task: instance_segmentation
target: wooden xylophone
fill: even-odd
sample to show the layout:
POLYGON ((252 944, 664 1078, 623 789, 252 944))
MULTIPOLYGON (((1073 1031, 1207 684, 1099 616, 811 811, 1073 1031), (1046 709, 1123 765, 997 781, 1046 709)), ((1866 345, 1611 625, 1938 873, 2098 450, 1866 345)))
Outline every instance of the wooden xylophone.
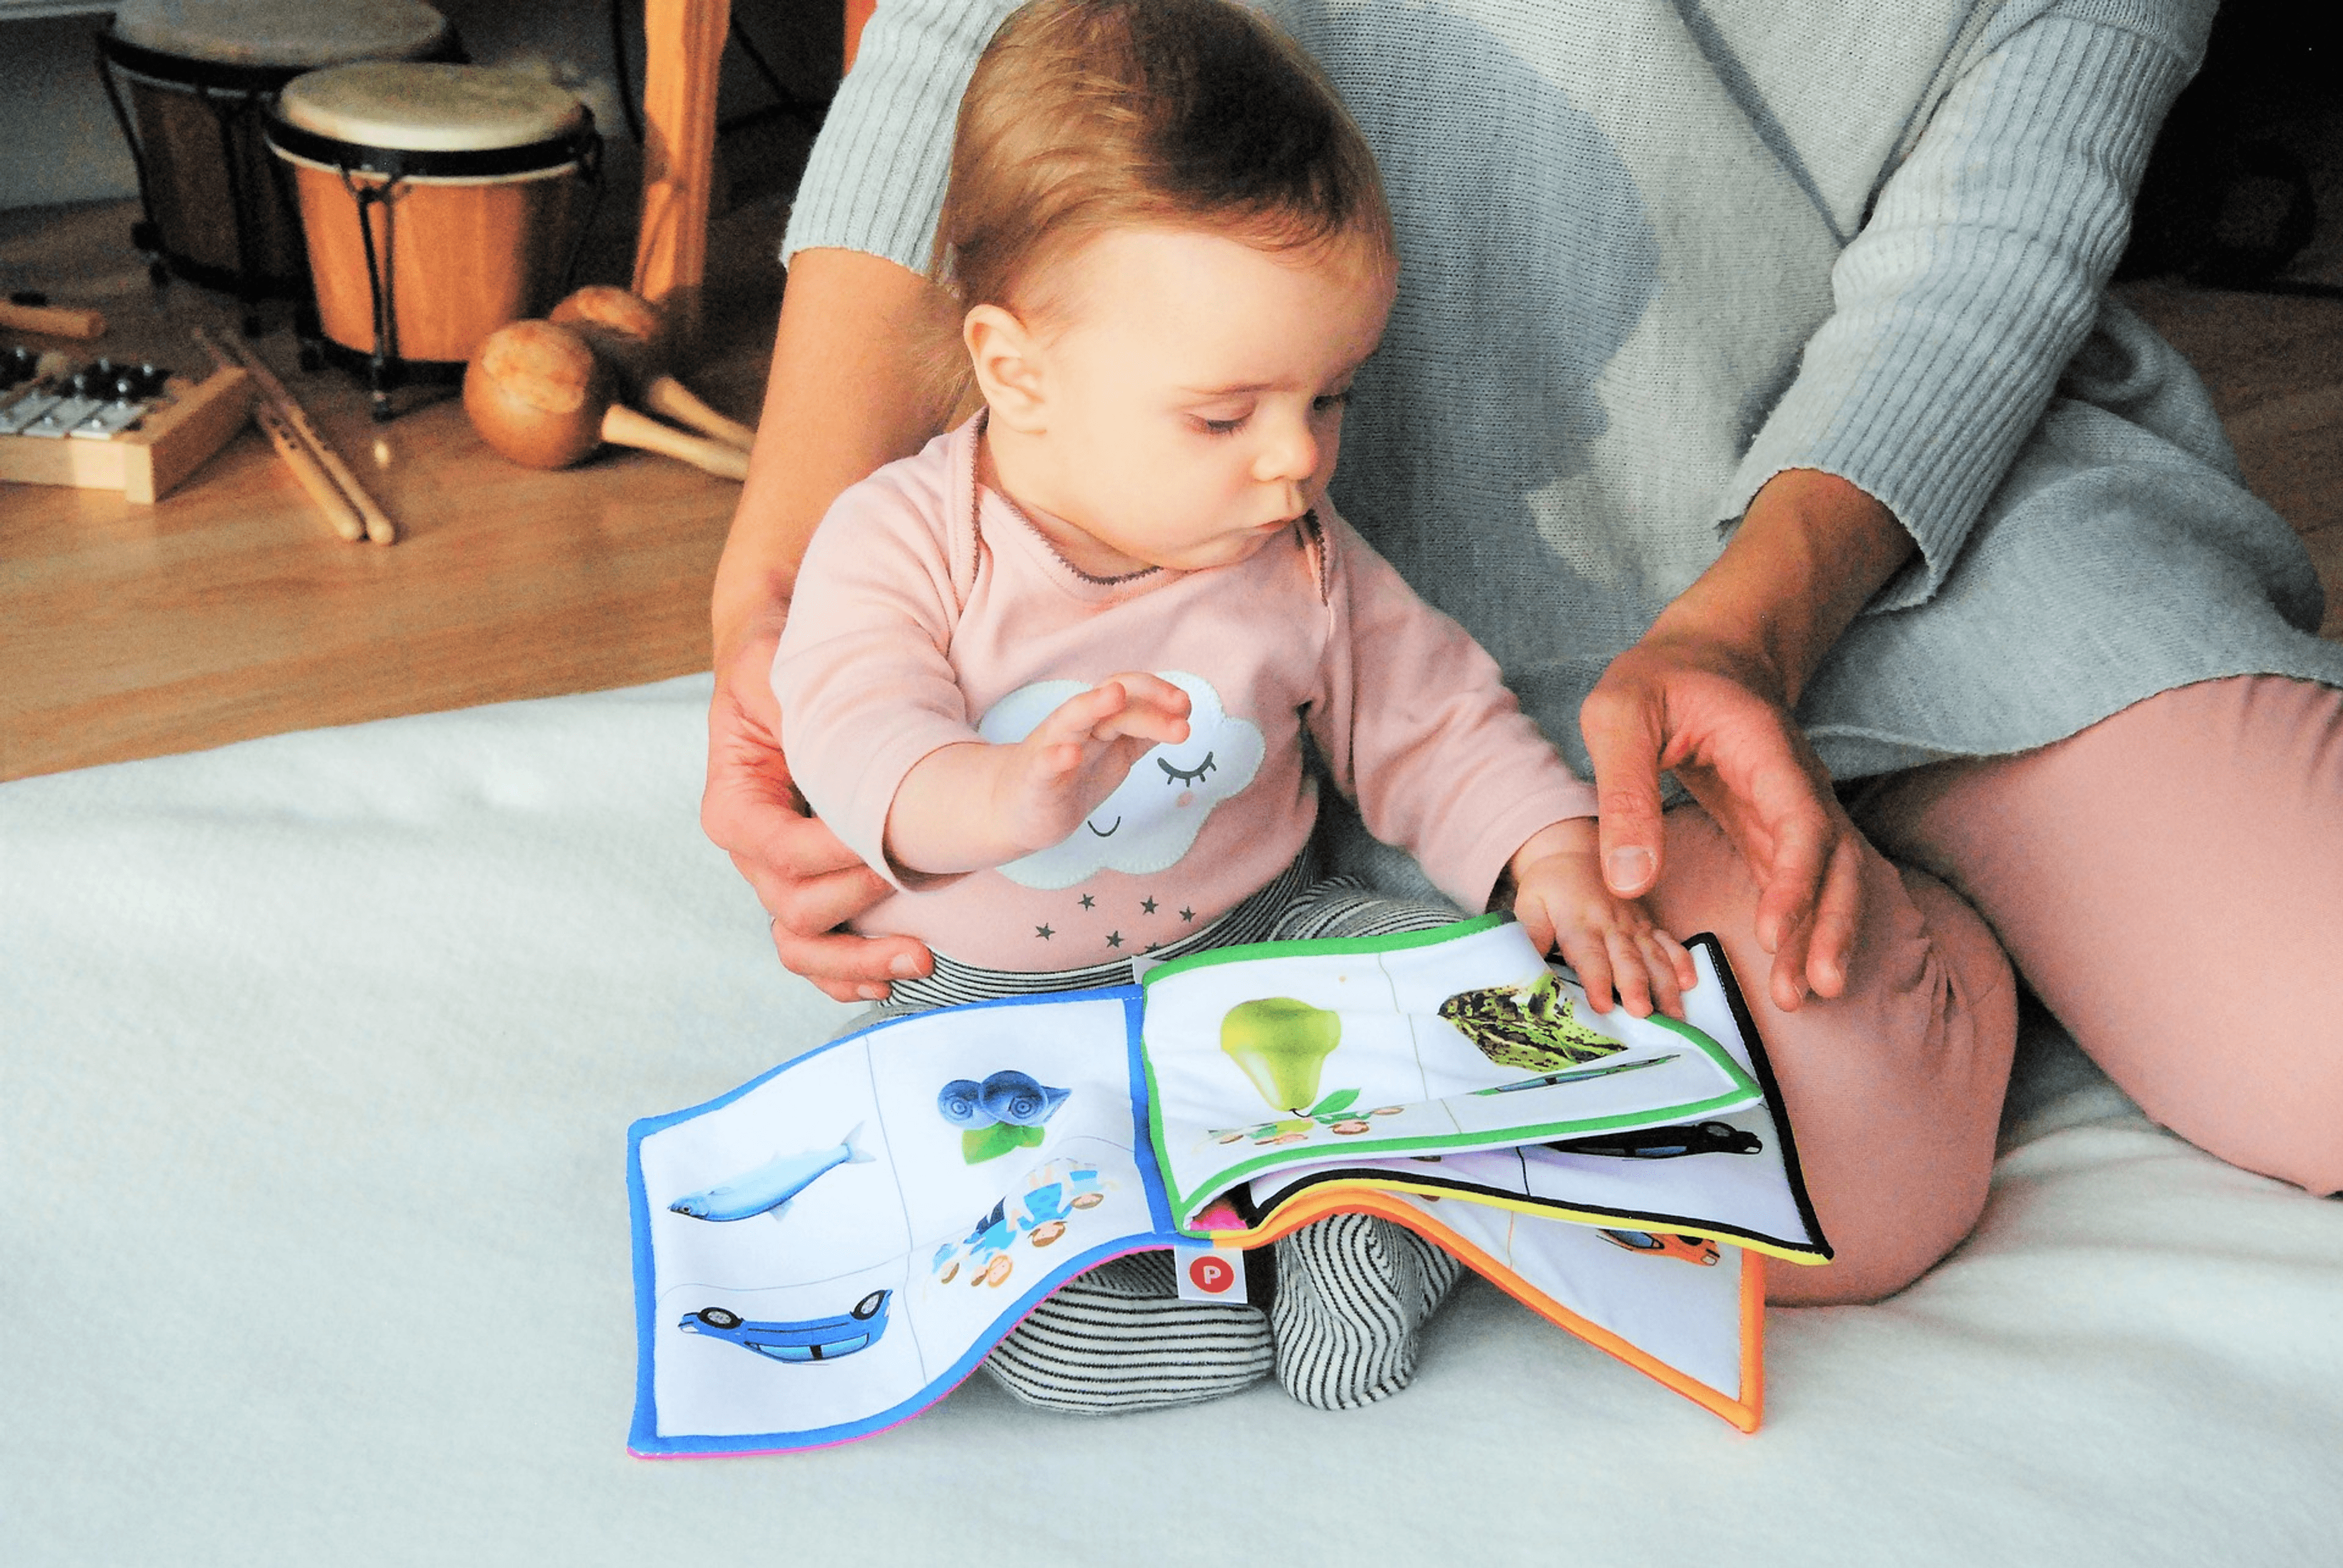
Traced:
POLYGON ((103 358, 75 366, 63 355, 15 347, 0 350, 0 480, 120 490, 129 501, 150 505, 183 480, 239 430, 249 416, 255 395, 250 374, 240 367, 224 368, 197 383, 151 363, 120 364, 103 358))

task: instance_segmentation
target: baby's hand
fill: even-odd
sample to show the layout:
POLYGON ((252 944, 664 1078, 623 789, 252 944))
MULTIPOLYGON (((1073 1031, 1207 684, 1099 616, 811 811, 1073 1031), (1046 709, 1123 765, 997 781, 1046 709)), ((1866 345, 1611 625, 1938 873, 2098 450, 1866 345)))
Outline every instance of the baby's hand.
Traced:
POLYGON ((1188 739, 1190 699, 1182 689, 1151 674, 1122 673, 1064 702, 1013 748, 995 780, 994 807, 999 823, 1024 852, 1034 852, 1062 842, 1119 786, 1140 758, 1158 744, 1177 744, 1188 739))
POLYGON ((1609 1011, 1614 988, 1630 1013, 1648 1017, 1655 999, 1662 1012, 1683 1019, 1681 993, 1698 980, 1688 953, 1673 937, 1654 925, 1640 900, 1620 899, 1608 890, 1601 874, 1595 819, 1581 818, 1553 824, 1531 837, 1508 865, 1516 890, 1514 911, 1541 953, 1557 949, 1577 975, 1597 1013, 1609 1011))

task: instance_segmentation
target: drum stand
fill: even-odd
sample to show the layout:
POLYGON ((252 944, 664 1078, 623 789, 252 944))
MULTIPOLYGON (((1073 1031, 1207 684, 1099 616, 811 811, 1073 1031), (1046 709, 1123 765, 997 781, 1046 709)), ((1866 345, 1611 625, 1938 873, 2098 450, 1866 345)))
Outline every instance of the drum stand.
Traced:
POLYGON ((263 166, 274 193, 258 192, 250 187, 247 151, 257 145, 267 103, 284 75, 283 71, 169 60, 126 42, 108 32, 96 36, 97 74, 133 162, 143 216, 131 232, 132 244, 146 259, 150 280, 158 287, 166 286, 173 273, 204 286, 236 295, 241 307, 241 327, 246 337, 260 336, 259 301, 271 297, 297 301, 297 315, 307 310, 307 279, 268 276, 261 252, 262 199, 273 193, 282 212, 293 211, 291 188, 272 157, 263 166), (233 273, 167 250, 156 213, 147 157, 114 76, 116 68, 165 80, 185 78, 189 92, 208 112, 216 126, 222 166, 228 187, 236 259, 233 273))

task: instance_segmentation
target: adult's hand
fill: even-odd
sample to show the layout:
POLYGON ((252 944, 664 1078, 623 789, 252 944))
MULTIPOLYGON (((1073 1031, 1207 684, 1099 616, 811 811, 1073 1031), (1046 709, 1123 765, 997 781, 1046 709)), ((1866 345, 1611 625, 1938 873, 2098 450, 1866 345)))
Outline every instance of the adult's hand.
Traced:
POLYGON ((1647 638, 1616 658, 1586 699, 1580 716, 1600 799, 1599 830, 1605 882, 1622 898, 1644 894, 1658 881, 1663 842, 1658 771, 1668 769, 1721 826, 1750 868, 1760 892, 1754 924, 1758 942, 1775 956, 1768 989, 1777 1007, 1794 1011, 1809 992, 1827 998, 1842 994, 1861 908, 1860 837, 1832 793, 1825 770, 1779 699, 1767 695, 1767 678, 1726 647, 1687 638, 1647 638))
POLYGON ((782 963, 840 1000, 882 999, 889 980, 929 972, 930 957, 911 939, 863 939, 835 929, 885 894, 886 884, 805 810, 781 752, 779 709, 769 687, 769 669, 805 545, 837 494, 888 461, 914 452, 943 422, 919 357, 935 298, 919 275, 880 257, 839 248, 802 250, 791 261, 757 443, 715 583, 711 609, 716 683, 709 716, 709 769, 700 814, 705 832, 729 853, 771 917, 774 948, 782 963))
POLYGON ((923 975, 932 967, 929 953, 912 938, 865 938, 838 929, 888 894, 888 885, 809 810, 792 782, 779 743, 780 714, 768 678, 779 628, 749 631, 718 673, 709 715, 708 771, 701 806, 702 830, 729 857, 771 918, 770 933, 779 960, 838 1000, 879 1000, 888 994, 890 980, 923 975))
POLYGON ((1642 639, 1615 658, 1581 707, 1581 726, 1595 774, 1604 879, 1616 895, 1638 898, 1659 882, 1664 849, 1658 773, 1670 769, 1736 845, 1759 889, 1754 931, 1775 960, 1767 988, 1777 1007, 1795 1010, 1809 994, 1833 998, 1844 992, 1861 912, 1860 834, 1834 797, 1827 774, 1791 715, 1805 681, 1865 602, 1912 552, 1912 539, 1885 506, 1845 480, 1814 470, 1778 474, 1757 496, 1720 559, 1665 610, 1642 639))

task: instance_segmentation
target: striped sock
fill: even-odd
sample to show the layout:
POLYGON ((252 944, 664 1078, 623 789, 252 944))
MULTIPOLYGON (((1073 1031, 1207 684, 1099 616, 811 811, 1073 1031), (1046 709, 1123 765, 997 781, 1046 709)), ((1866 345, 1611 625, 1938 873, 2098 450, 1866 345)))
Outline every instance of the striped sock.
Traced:
POLYGON ((1413 1376, 1423 1326, 1461 1277, 1463 1267, 1453 1257, 1403 1227, 1372 1215, 1343 1213, 1310 1224, 1276 1242, 1278 1287, 1271 1314, 1278 1379, 1293 1399, 1319 1410, 1348 1410, 1377 1402, 1403 1390, 1413 1376))
MULTIPOLYGON (((1065 1285, 1038 1306, 983 1362, 984 1369, 1020 1400, 1046 1408, 1091 1414, 1138 1411, 1200 1402, 1238 1392, 1274 1369, 1293 1397, 1321 1409, 1349 1409, 1397 1392, 1413 1374, 1419 1329, 1461 1275, 1461 1264, 1403 1228, 1365 1215, 1322 1221, 1277 1242, 1278 1292, 1272 1307, 1181 1301, 1169 1251, 1141 1252, 1110 1261, 1065 1285)), ((1458 918, 1453 908, 1384 898, 1353 878, 1308 882, 1307 856, 1223 920, 1212 941, 1373 935, 1434 928, 1458 918)), ((857 1028, 885 1015, 962 1000, 963 976, 939 960, 936 995, 899 984, 895 1001, 853 1020, 857 1028)), ((980 983, 970 995, 1104 981, 1111 977, 1025 977, 1014 987, 996 988, 996 977, 970 970, 980 983)))
POLYGON ((1126 1412, 1201 1402, 1235 1392, 1267 1374, 1274 1359, 1267 1314, 1255 1305, 1182 1301, 1177 1295, 1171 1252, 1157 1250, 1112 1260, 1071 1282, 1040 1304, 983 1362, 984 1368, 1016 1397, 1037 1406, 1085 1414, 1126 1412))
MULTIPOLYGON (((1338 1215, 1304 1227, 1276 1243, 1278 1291, 1271 1313, 1279 1380, 1296 1401, 1322 1410, 1353 1409, 1403 1390, 1413 1374, 1422 1327, 1462 1275, 1458 1261, 1402 1226, 1370 1215, 1338 1215)), ((1313 885, 1279 920, 1272 935, 1281 940, 1376 936, 1437 928, 1460 917, 1454 908, 1383 896, 1354 877, 1333 877, 1313 885)))

